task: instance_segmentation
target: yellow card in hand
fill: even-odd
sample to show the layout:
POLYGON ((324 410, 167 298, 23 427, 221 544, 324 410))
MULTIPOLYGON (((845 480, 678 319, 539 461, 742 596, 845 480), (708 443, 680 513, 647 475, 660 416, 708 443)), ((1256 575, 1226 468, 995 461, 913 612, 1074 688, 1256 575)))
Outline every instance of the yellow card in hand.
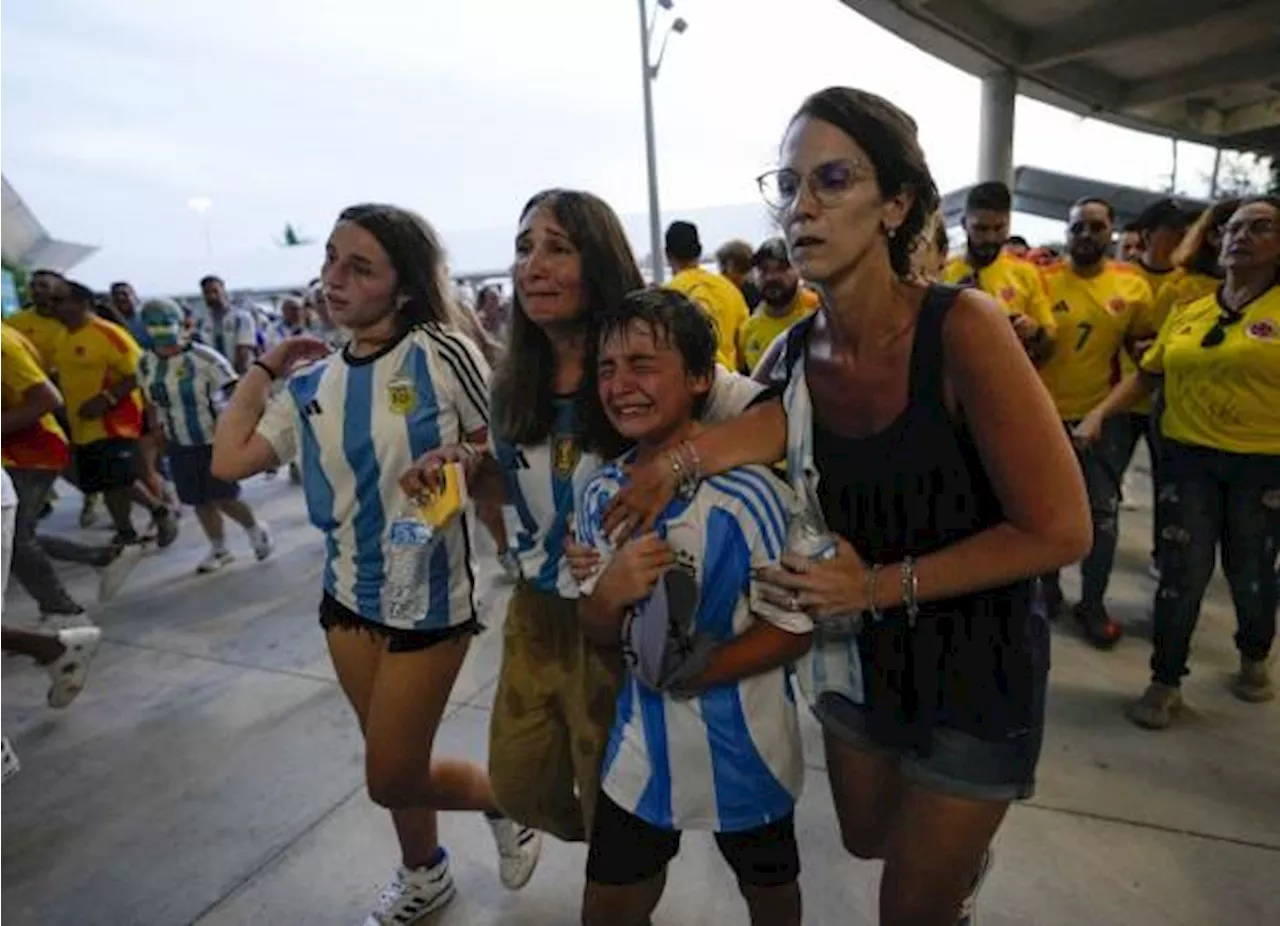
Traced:
POLYGON ((468 501, 467 490, 464 473, 460 463, 446 463, 441 468, 438 479, 439 488, 428 496, 419 507, 419 514, 422 520, 436 528, 442 528, 462 513, 468 501))

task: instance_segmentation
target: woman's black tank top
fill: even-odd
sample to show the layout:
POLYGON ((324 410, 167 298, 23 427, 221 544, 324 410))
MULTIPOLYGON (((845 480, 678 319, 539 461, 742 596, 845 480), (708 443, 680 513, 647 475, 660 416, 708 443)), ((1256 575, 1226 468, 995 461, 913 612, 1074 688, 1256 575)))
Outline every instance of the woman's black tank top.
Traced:
MULTIPOLYGON (((944 392, 943 323, 961 290, 934 285, 925 296, 914 334, 907 405, 898 418, 881 432, 862 438, 844 437, 813 422, 813 458, 820 476, 819 497, 829 528, 847 538, 867 563, 894 564, 909 556, 919 558, 1007 520, 966 425, 947 409, 944 392)), ((923 603, 913 629, 901 608, 886 610, 880 623, 869 622, 859 640, 865 679, 868 730, 880 740, 927 748, 931 728, 941 724, 995 742, 1041 726, 1048 659, 1048 629, 1044 619, 1031 613, 1031 584, 1028 580, 955 598, 923 603)), ((802 349, 811 320, 788 332, 788 356, 802 349)), ((879 583, 901 583, 897 570, 881 572, 879 583)))

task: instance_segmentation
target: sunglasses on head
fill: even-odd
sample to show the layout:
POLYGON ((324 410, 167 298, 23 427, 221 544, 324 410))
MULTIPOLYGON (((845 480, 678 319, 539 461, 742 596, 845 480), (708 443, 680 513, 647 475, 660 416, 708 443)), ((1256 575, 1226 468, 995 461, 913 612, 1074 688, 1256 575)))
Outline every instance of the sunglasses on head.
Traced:
POLYGON ((1239 322, 1243 318, 1243 314, 1223 310, 1219 315, 1212 326, 1206 333, 1201 341, 1201 346, 1207 348, 1216 347, 1224 342, 1228 329, 1239 322))

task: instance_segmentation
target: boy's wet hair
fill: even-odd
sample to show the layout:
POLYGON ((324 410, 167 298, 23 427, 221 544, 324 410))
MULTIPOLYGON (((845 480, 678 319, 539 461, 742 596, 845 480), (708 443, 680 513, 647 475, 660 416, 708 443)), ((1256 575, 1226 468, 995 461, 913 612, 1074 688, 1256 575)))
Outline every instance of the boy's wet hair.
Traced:
POLYGON ((649 323, 656 340, 673 348, 682 356, 687 372, 693 376, 711 375, 714 369, 716 353, 716 336, 714 327, 706 312, 684 295, 676 291, 662 288, 652 288, 628 293, 617 306, 601 314, 594 342, 597 348, 609 338, 623 332, 635 321, 649 323))
MULTIPOLYGON (((715 371, 717 346, 715 328, 707 313, 684 295, 673 290, 656 287, 630 292, 618 302, 597 313, 591 320, 585 359, 586 380, 583 386, 593 395, 598 394, 598 366, 601 347, 608 338, 624 333, 633 322, 640 321, 649 324, 656 342, 672 347, 682 356, 687 375, 712 377, 715 371)), ((596 415, 588 414, 586 438, 588 448, 608 458, 621 454, 628 446, 607 421, 601 408, 596 415)), ((708 397, 703 395, 697 398, 692 409, 695 418, 700 417, 708 397)), ((591 404, 598 409, 599 402, 591 404)))

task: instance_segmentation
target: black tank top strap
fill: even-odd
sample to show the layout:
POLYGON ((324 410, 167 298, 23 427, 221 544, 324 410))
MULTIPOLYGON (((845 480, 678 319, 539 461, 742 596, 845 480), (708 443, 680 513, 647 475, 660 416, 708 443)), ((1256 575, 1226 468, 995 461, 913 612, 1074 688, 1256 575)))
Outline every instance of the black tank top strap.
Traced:
POLYGON ((926 291, 916 325, 909 383, 909 404, 925 408, 945 408, 943 327, 946 316, 961 292, 962 288, 932 283, 926 291))

